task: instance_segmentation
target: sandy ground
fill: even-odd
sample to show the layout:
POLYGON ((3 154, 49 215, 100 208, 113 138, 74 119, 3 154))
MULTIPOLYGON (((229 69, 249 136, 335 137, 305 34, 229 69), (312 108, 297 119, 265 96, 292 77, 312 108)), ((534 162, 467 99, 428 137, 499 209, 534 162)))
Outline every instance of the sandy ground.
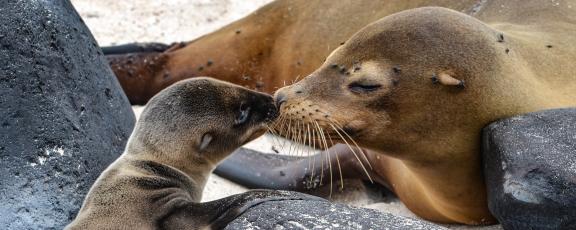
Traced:
MULTIPOLYGON (((135 42, 158 42, 169 43, 179 41, 188 41, 215 30, 250 13, 271 0, 165 0, 161 1, 139 0, 124 1, 112 0, 72 0, 72 2, 92 32, 99 44, 103 46, 135 42)), ((356 206, 369 208, 404 216, 415 217, 397 198, 381 192, 379 188, 357 181, 345 181, 345 190, 334 193, 331 200, 356 206)), ((243 192, 248 189, 213 174, 207 183, 203 197, 203 201, 208 201, 243 192)), ((262 152, 273 153, 272 148, 280 150, 280 154, 288 154, 288 149, 277 147, 283 144, 270 135, 266 135, 244 146, 262 152)), ((477 229, 471 227, 457 226, 447 226, 456 229, 477 229)), ((143 107, 134 107, 135 115, 139 115, 143 107)), ((481 229, 501 229, 498 225, 481 229)))
POLYGON ((271 1, 269 0, 141 0, 119 1, 115 0, 71 0, 79 12, 101 46, 127 43, 132 42, 160 42, 169 43, 179 41, 187 41, 215 30, 250 13, 255 9, 271 1))

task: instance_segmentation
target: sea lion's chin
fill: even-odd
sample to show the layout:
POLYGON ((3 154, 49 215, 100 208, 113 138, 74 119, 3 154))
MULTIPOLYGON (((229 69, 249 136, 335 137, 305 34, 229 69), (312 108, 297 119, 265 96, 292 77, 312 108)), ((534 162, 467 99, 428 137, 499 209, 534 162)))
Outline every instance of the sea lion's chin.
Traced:
POLYGON ((267 129, 265 125, 260 125, 259 127, 255 127, 253 132, 252 130, 251 133, 252 134, 249 134, 247 139, 242 143, 245 144, 256 139, 266 133, 267 129))

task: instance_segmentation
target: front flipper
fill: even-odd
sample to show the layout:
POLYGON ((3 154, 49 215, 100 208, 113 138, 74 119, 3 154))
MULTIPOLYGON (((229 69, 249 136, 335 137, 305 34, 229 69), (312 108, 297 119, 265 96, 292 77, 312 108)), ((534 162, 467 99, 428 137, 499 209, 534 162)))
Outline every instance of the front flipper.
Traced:
POLYGON ((175 207, 173 211, 157 222, 160 229, 222 229, 239 216, 252 207, 256 206, 265 202, 271 201, 292 200, 308 200, 325 201, 324 199, 296 192, 269 190, 251 190, 251 191, 204 203, 190 203, 175 207))
POLYGON ((169 45, 161 43, 130 43, 114 46, 101 47, 102 51, 103 51, 104 55, 115 55, 122 54, 139 53, 160 52, 164 52, 174 45, 169 45))
POLYGON ((382 181, 371 169, 363 154, 359 149, 353 148, 352 149, 345 145, 337 144, 329 149, 310 157, 298 157, 278 155, 264 154, 244 148, 240 148, 218 166, 214 172, 218 175, 247 187, 252 188, 271 189, 290 190, 304 192, 309 192, 319 187, 324 184, 329 184, 331 180, 330 175, 332 173, 332 182, 336 183, 343 179, 347 179, 352 178, 366 180, 376 179, 377 182, 382 181), (328 163, 328 159, 331 161, 331 171, 328 163), (330 158, 326 158, 329 153, 330 158), (370 177, 366 175, 369 173, 370 177))

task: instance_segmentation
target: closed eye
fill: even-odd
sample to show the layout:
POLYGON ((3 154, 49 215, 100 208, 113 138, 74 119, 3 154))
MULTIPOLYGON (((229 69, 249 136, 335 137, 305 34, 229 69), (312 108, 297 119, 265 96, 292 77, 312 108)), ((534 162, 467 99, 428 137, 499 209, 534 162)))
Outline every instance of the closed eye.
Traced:
POLYGON ((357 93, 364 93, 376 91, 382 87, 382 85, 378 84, 371 83, 367 83, 353 82, 355 83, 351 83, 348 87, 352 92, 357 93))

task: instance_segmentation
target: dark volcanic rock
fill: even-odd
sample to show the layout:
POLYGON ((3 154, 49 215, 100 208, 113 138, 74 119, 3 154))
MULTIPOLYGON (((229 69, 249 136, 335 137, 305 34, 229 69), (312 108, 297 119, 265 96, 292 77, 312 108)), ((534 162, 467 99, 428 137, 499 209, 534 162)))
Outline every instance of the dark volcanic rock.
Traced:
POLYGON ((489 196, 489 208, 506 229, 576 229, 576 109, 557 109, 532 113, 495 122, 484 129, 484 142, 483 150, 485 173, 489 196))
POLYGON ((0 2, 0 205, 0 229, 60 229, 74 218, 88 190, 101 171, 121 153, 134 124, 134 116, 127 100, 94 39, 69 2, 64 0, 12 0, 0 2))
POLYGON ((419 229, 446 229, 442 227, 423 221, 405 217, 396 216, 386 213, 382 213, 375 210, 360 208, 353 208, 345 205, 332 203, 321 201, 285 200, 287 201, 274 201, 266 202, 250 209, 228 225, 225 229, 406 229, 410 230, 419 229))

